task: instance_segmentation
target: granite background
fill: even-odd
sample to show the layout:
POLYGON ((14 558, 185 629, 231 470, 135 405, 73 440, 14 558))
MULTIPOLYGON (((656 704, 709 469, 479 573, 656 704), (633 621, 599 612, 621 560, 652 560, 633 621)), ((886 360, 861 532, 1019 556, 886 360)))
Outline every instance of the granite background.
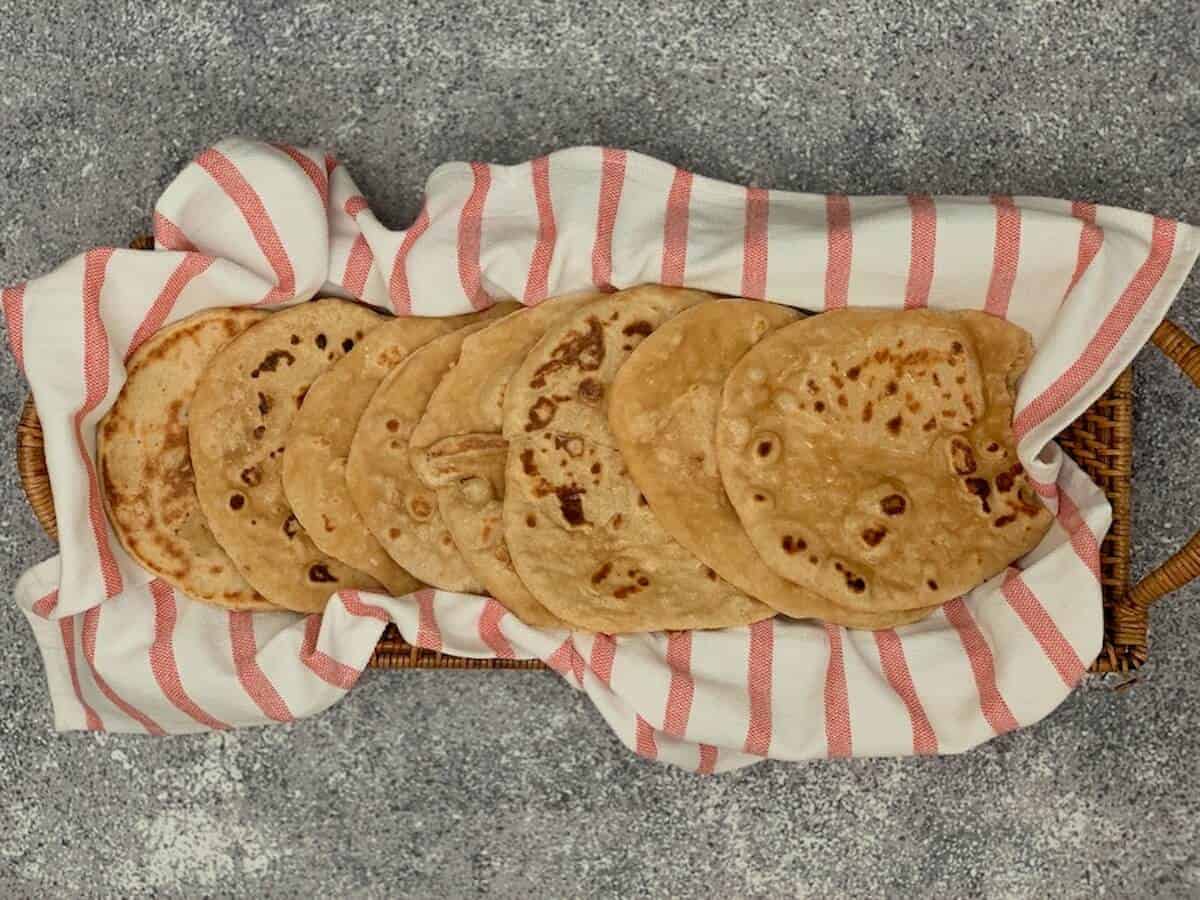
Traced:
MULTIPOLYGON (((955 2, 725 3, 325 3, 0 3, 0 285, 23 280, 90 246, 124 241, 146 226, 155 196, 194 152, 230 133, 329 147, 346 162, 385 223, 401 226, 415 215, 426 173, 449 158, 515 162, 558 147, 591 142, 633 148, 717 178, 781 188, 854 192, 1036 193, 1090 199, 1200 222, 1200 10, 1194 2, 1001 2, 968 14, 955 2)), ((285 727, 160 740, 53 733, 35 645, 16 606, 0 602, 0 896, 822 896, 875 895, 986 896, 1200 895, 1200 739, 1196 728, 1200 689, 1200 591, 1193 585, 1155 610, 1153 664, 1130 690, 1083 689, 1045 722, 958 758, 760 766, 713 780, 646 764, 623 749, 584 699, 545 673, 367 673, 349 699, 320 718, 285 727)), ((1175 549, 1200 522, 1196 468, 1200 398, 1152 349, 1138 359, 1134 569, 1140 573, 1175 549)), ((0 357, 0 580, 7 592, 20 572, 53 552, 21 497, 13 455, 14 426, 26 388, 7 353, 0 357)), ((1200 333, 1200 278, 1192 277, 1171 315, 1200 333)))

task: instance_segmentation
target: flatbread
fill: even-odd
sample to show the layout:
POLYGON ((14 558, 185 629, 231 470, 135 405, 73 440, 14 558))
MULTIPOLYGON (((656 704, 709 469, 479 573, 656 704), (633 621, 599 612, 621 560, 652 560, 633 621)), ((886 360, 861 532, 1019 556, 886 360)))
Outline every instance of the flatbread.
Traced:
POLYGON ((249 582, 273 603, 302 612, 321 612, 331 594, 346 587, 380 591, 379 582, 320 551, 297 520, 283 491, 282 468, 289 428, 312 382, 386 319, 365 306, 336 299, 320 299, 279 311, 246 331, 214 357, 197 386, 188 428, 200 504, 214 535, 249 582))
POLYGON ((505 534, 516 571, 532 594, 555 614, 577 628, 613 633, 669 629, 714 628, 748 623, 774 615, 774 611, 737 591, 670 536, 658 522, 627 471, 608 423, 609 390, 618 370, 642 340, 673 315, 711 298, 710 294, 645 285, 587 305, 546 331, 512 379, 504 409, 504 431, 510 442, 504 508, 505 534))
POLYGON ((516 303, 501 303, 479 314, 475 323, 444 335, 415 350, 386 376, 361 415, 350 449, 345 469, 348 491, 364 523, 380 544, 397 563, 425 583, 447 590, 478 594, 482 586, 467 567, 441 517, 435 494, 420 481, 410 462, 409 439, 438 384, 457 361, 464 337, 518 308, 516 303))
POLYGON ((531 595, 513 568, 504 535, 503 517, 504 477, 508 445, 502 434, 503 406, 509 380, 549 325, 601 295, 592 293, 550 299, 537 306, 521 310, 463 339, 459 362, 442 378, 410 440, 411 464, 427 487, 436 490, 439 511, 466 565, 486 591, 527 624, 536 627, 566 627, 562 621, 531 595))
POLYGON ((1052 520, 1030 487, 1016 457, 1011 425, 1016 382, 1032 356, 1030 336, 1014 325, 979 312, 841 310, 797 322, 763 339, 735 365, 726 383, 717 438, 719 469, 729 498, 758 554, 776 573, 849 609, 881 611, 939 604, 968 591, 1038 544, 1052 520))
POLYGON ((113 407, 97 425, 97 454, 102 490, 110 523, 124 548, 140 565, 194 599, 234 610, 277 610, 248 583, 213 536, 201 512, 189 453, 188 420, 195 388, 207 363, 239 333, 270 315, 258 309, 216 308, 199 312, 155 333, 126 362, 126 381, 113 407))
POLYGON ((353 349, 314 381, 292 424, 283 465, 283 485, 289 504, 305 531, 321 551, 377 579, 392 595, 401 596, 420 588, 420 583, 389 556, 363 521, 347 487, 345 469, 352 441, 362 415, 383 379, 412 352, 432 340, 479 320, 477 314, 439 318, 406 317, 389 320, 367 334, 353 349))
POLYGON ((723 385, 730 370, 750 348, 769 332, 797 321, 798 313, 786 307, 746 300, 720 300, 696 305, 664 323, 640 344, 619 371, 613 385, 609 421, 626 465, 659 523, 676 540, 733 586, 779 611, 796 618, 815 618, 853 628, 885 628, 917 620, 933 610, 875 613, 843 609, 821 595, 782 578, 767 567, 754 548, 724 492, 717 461, 716 432, 723 385))

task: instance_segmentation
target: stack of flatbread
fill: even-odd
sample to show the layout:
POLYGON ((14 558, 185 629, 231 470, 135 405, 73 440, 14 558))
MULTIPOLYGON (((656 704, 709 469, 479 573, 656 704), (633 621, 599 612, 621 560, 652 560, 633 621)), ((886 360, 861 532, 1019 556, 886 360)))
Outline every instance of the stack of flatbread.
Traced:
POLYGON ((528 625, 614 633, 743 625, 778 614, 860 628, 884 628, 915 621, 1003 569, 1038 544, 1051 522, 1016 458, 1011 423, 1016 383, 1032 356, 1029 336, 1013 324, 977 312, 844 310, 803 318, 792 308, 646 284, 619 293, 566 295, 529 308, 502 302, 478 314, 441 318, 390 318, 360 304, 324 298, 275 312, 213 308, 165 328, 131 355, 125 387, 97 431, 101 479, 112 526, 131 557, 193 598, 235 609, 319 612, 334 592, 348 587, 403 596, 425 584, 453 592, 490 594, 528 625))

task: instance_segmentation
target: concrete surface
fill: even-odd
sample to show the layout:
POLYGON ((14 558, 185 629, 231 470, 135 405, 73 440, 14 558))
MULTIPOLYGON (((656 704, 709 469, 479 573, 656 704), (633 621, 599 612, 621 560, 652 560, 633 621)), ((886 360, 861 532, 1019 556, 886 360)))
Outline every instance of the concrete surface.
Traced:
MULTIPOLYGON (((970 17, 948 2, 554 4, 512 0, 490 4, 170 4, 18 3, 0 1, 0 285, 25 279, 92 245, 123 241, 146 226, 155 195, 195 151, 230 133, 330 146, 347 162, 384 220, 400 226, 416 213, 425 174, 445 159, 521 160, 556 147, 591 142, 635 148, 716 177, 785 188, 858 192, 1024 192, 1094 199, 1200 222, 1200 25, 1195 2, 1009 2, 970 17)), ((1200 677, 1200 591, 1190 588, 1155 611, 1154 667, 1131 690, 1082 690, 1046 722, 960 758, 763 766, 710 780, 643 763, 622 748, 583 698, 549 674, 370 673, 342 706, 294 727, 161 740, 53 733, 33 641, 13 604, 0 602, 0 896, 750 896, 929 895, 933 896, 1200 895, 1200 677)), ((1137 365, 1136 570, 1145 572, 1200 524, 1196 463, 1200 397, 1150 350, 1137 365)), ((26 388, 6 353, 0 362, 0 578, 5 586, 52 550, 21 499, 12 455, 13 426, 26 388)), ((1172 315, 1200 332, 1200 279, 1192 277, 1172 315)))

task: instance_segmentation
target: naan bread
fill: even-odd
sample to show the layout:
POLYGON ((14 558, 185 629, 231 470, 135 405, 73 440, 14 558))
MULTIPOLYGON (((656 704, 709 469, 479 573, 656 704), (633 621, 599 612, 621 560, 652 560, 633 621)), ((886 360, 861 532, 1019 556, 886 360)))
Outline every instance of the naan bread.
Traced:
POLYGON ((614 379, 609 420, 623 458, 656 519, 671 536, 729 583, 777 610, 797 618, 814 618, 856 628, 885 628, 917 620, 932 610, 874 613, 845 609, 769 570, 755 550, 724 492, 717 463, 716 430, 724 381, 738 360, 769 332, 796 321, 797 313, 783 306, 744 300, 719 300, 694 306, 664 323, 639 345, 614 379))
POLYGON ((584 294, 548 300, 537 306, 521 310, 465 338, 457 365, 441 380, 410 440, 412 465, 427 487, 436 490, 438 509, 466 565, 488 593, 527 624, 536 627, 567 627, 529 592, 514 569, 507 548, 503 524, 504 476, 508 445, 502 435, 503 403, 511 377, 549 326, 602 294, 584 294))
POLYGON ((710 294, 645 285, 589 304, 547 330, 510 382, 504 413, 504 432, 510 441, 504 509, 505 534, 516 571, 531 593, 549 609, 576 628, 613 633, 669 629, 714 628, 742 624, 769 617, 774 611, 737 591, 670 536, 658 522, 627 471, 608 424, 609 393, 616 372, 642 340, 673 315, 711 298, 710 294))
POLYGON ((298 522, 284 494, 281 471, 290 427, 311 383, 385 319, 362 305, 335 299, 321 299, 300 304, 274 314, 243 333, 213 358, 196 389, 188 429, 200 505, 215 537, 250 583, 271 602, 301 612, 321 612, 331 594, 346 587, 380 591, 380 583, 320 551, 298 522))
POLYGON ((845 607, 865 611, 895 610, 942 603, 980 584, 1038 544, 1052 521, 1017 463, 1011 425, 1016 382, 1032 357, 1030 337, 1017 326, 979 312, 842 310, 799 321, 763 339, 739 361, 726 382, 717 438, 720 471, 728 496, 757 552, 776 573, 845 607))
POLYGON ((283 484, 289 504, 307 534, 321 551, 381 581, 391 595, 401 596, 419 588, 420 583, 393 560, 368 529, 351 498, 346 482, 346 466, 351 444, 361 416, 384 378, 414 350, 477 320, 476 314, 441 318, 407 317, 390 320, 368 333, 353 349, 314 381, 291 426, 283 468, 283 484))
POLYGON ((242 331, 266 318, 269 313, 252 309, 218 308, 199 312, 157 332, 128 359, 126 381, 113 407, 97 426, 97 453, 102 487, 110 523, 125 549, 139 564, 194 599, 236 610, 277 610, 248 583, 213 536, 201 512, 189 453, 188 418, 196 385, 210 359, 242 331))
POLYGON ((420 481, 410 462, 409 440, 437 385, 457 361, 464 337, 518 308, 516 303, 501 303, 479 314, 473 324, 436 338, 402 360, 381 383, 362 414, 351 445, 345 471, 348 491, 366 526, 394 561, 425 583, 450 591, 477 593, 482 589, 462 558, 438 511, 436 495, 420 481))

